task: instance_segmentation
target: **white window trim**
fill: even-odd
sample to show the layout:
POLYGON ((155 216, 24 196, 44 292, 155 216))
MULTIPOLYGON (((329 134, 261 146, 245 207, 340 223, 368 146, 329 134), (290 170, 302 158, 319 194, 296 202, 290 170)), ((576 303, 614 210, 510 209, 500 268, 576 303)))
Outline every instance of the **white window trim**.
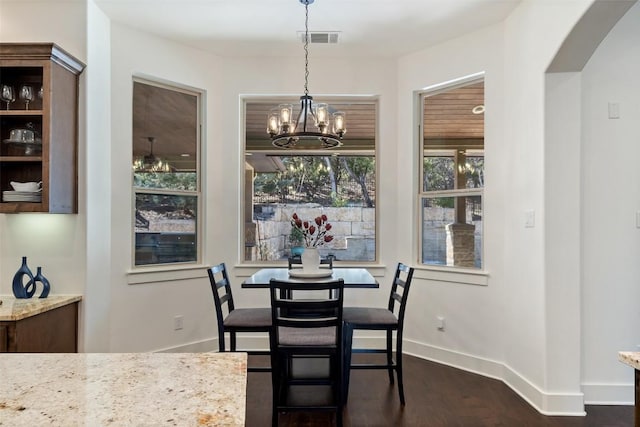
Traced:
POLYGON ((488 285, 489 271, 485 269, 486 265, 485 252, 485 236, 483 228, 482 257, 482 268, 466 268, 454 266, 442 266, 423 264, 422 259, 422 237, 423 223, 420 211, 422 207, 422 200, 426 197, 441 196, 448 195, 452 196, 481 195, 484 203, 484 187, 480 189, 459 189, 425 192, 422 184, 424 180, 422 163, 424 158, 423 133, 424 104, 423 99, 427 95, 432 96, 456 88, 482 81, 486 81, 485 72, 479 72, 467 76, 428 86, 414 92, 414 117, 417 124, 414 128, 414 142, 417 153, 417 193, 414 210, 417 230, 414 247, 416 264, 417 278, 438 282, 449 282, 484 286, 488 285))
POLYGON ((129 235, 131 240, 130 266, 126 273, 128 284, 137 284, 195 278, 206 277, 206 270, 208 266, 203 263, 206 258, 204 240, 206 235, 205 222, 206 217, 204 200, 206 177, 206 172, 204 166, 205 147, 206 99, 206 90, 145 74, 137 73, 132 75, 131 86, 131 98, 133 94, 133 83, 137 82, 181 92, 196 96, 198 108, 196 120, 197 138, 196 154, 197 158, 196 192, 187 192, 179 190, 153 189, 140 188, 133 185, 133 170, 131 170, 131 227, 129 235), (198 213, 196 219, 196 260, 192 262, 169 263, 165 264, 135 265, 135 202, 137 193, 156 194, 183 194, 196 195, 198 213))
MULTIPOLYGON (((375 142, 375 150, 339 150, 342 155, 371 155, 375 158, 376 178, 376 189, 380 188, 380 107, 380 97, 376 95, 314 95, 323 102, 330 103, 348 102, 359 103, 376 103, 375 142)), ((240 95, 241 112, 240 123, 240 141, 239 146, 241 163, 239 167, 239 174, 238 178, 240 183, 244 183, 244 161, 246 154, 246 104, 253 102, 276 104, 285 101, 289 101, 293 98, 298 98, 300 94, 288 95, 257 95, 240 95)), ((244 259, 245 229, 241 222, 238 233, 239 237, 238 257, 239 263, 234 267, 240 271, 250 271, 257 268, 278 267, 283 265, 283 261, 248 261, 244 259)), ((372 261, 340 261, 340 267, 349 267, 378 268, 382 267, 380 256, 380 243, 379 204, 376 198, 375 213, 376 239, 375 246, 376 259, 372 261)), ((244 211, 245 185, 240 185, 241 195, 239 199, 239 213, 244 211)), ((317 151, 296 150, 294 154, 288 155, 303 156, 317 153, 317 151)), ((272 148, 265 150, 258 151, 265 154, 275 154, 282 153, 282 149, 272 148)), ((325 150, 329 156, 333 151, 325 150)), ((347 130, 348 128, 348 116, 347 118, 347 130)))

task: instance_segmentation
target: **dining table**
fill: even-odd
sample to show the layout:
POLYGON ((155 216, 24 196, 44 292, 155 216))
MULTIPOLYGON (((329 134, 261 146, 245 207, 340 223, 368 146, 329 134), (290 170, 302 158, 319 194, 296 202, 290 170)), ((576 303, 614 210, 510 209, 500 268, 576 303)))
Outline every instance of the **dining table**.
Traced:
POLYGON ((299 268, 289 269, 285 267, 279 268, 264 268, 259 270, 242 282, 241 288, 269 288, 271 279, 304 283, 307 282, 327 281, 343 279, 345 288, 379 288, 379 283, 366 268, 321 268, 317 271, 305 274, 303 269, 299 268))

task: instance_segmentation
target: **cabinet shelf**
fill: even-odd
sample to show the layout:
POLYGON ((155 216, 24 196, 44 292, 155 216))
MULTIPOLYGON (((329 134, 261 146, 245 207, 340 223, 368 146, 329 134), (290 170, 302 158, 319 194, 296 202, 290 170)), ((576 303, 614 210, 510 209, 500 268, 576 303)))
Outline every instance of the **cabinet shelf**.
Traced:
POLYGON ((33 213, 42 212, 43 208, 43 203, 39 202, 0 202, 0 206, 3 213, 33 213))
POLYGON ((43 114, 43 110, 7 110, 3 109, 1 110, 0 111, 0 116, 42 116, 43 114))
POLYGON ((6 103, 0 102, 0 192, 12 190, 11 182, 42 182, 42 201, 36 202, 18 201, 0 202, 0 213, 38 212, 47 213, 77 213, 77 145, 78 123, 78 96, 79 76, 85 65, 53 43, 0 43, 0 72, 2 83, 12 86, 17 96, 21 86, 30 85, 38 95, 28 104, 19 98, 6 109, 6 103), (12 139, 21 139, 18 132, 31 132, 38 144, 18 144, 12 139))
POLYGON ((40 156, 0 156, 0 162, 40 162, 44 159, 40 156))

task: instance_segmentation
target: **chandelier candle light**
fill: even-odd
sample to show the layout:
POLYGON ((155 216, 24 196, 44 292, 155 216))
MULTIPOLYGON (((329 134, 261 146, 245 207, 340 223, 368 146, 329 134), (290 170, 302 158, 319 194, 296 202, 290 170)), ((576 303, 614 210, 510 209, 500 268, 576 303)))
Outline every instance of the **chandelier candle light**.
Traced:
POLYGON ((300 110, 295 121, 293 119, 293 109, 291 104, 281 104, 276 108, 271 110, 269 114, 267 131, 272 139, 272 144, 277 147, 286 149, 293 148, 300 142, 320 142, 320 148, 334 148, 342 145, 341 139, 346 132, 344 112, 330 113, 330 107, 325 103, 313 104, 313 100, 308 91, 308 48, 309 40, 308 17, 308 6, 315 0, 299 0, 305 7, 305 37, 304 41, 305 63, 305 74, 304 95, 300 97, 300 110), (310 130, 312 120, 317 130, 310 130), (333 117, 333 124, 330 122, 333 117))

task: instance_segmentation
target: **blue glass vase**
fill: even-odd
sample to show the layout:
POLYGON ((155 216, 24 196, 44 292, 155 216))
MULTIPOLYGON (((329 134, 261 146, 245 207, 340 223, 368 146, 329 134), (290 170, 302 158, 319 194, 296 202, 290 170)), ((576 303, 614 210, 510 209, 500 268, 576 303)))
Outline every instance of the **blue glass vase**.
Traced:
POLYGON ((43 289, 39 297, 40 298, 45 298, 48 296, 50 289, 50 284, 48 280, 42 275, 42 267, 38 266, 40 267, 37 267, 37 271, 35 276, 33 280, 34 284, 34 292, 38 282, 42 283, 43 287, 43 289))
POLYGON ((31 298, 35 292, 35 288, 34 277, 31 271, 27 265, 27 258, 22 256, 22 265, 15 274, 13 279, 12 286, 12 290, 15 297, 19 299, 31 298), (29 279, 28 280, 25 285, 25 279, 29 279))

